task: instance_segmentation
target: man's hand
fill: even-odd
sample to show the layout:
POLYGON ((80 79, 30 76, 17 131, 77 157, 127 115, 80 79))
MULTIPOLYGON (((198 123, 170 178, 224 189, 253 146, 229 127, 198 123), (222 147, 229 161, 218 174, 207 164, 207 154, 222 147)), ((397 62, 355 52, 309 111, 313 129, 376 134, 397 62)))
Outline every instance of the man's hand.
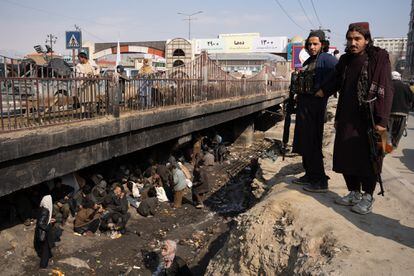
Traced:
POLYGON ((375 128, 377 132, 382 132, 386 131, 386 128, 379 125, 376 125, 375 128))
POLYGON ((317 97, 323 98, 324 96, 324 94, 322 90, 320 88, 315 94, 316 98, 317 97))

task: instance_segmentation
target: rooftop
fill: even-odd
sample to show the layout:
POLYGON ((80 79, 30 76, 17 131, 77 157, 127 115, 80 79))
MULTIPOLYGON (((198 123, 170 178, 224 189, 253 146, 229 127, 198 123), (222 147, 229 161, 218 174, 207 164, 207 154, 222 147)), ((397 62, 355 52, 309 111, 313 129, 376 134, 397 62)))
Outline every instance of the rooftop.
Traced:
MULTIPOLYGON (((165 51, 165 47, 166 41, 145 41, 141 42, 120 42, 120 47, 128 45, 135 46, 139 46, 153 48, 158 50, 165 51)), ((95 43, 95 52, 99 52, 99 51, 114 47, 117 47, 117 42, 111 42, 107 43, 95 43)))
POLYGON ((255 60, 274 61, 287 61, 282 57, 277 55, 266 53, 219 53, 215 54, 209 54, 209 57, 214 60, 255 60))

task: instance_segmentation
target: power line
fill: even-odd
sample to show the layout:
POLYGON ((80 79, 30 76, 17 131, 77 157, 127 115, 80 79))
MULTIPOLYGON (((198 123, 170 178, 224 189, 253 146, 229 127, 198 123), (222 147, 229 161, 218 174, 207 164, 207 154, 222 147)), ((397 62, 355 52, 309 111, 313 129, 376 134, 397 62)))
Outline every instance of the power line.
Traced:
POLYGON ((307 30, 298 24, 287 12, 283 7, 278 0, 275 0, 277 4, 278 4, 281 9, 286 15, 296 26, 305 31, 307 31, 307 30))
POLYGON ((331 33, 332 35, 342 39, 344 38, 344 35, 341 35, 333 31, 331 31, 331 33))
POLYGON ((320 27, 322 27, 322 24, 315 8, 313 0, 311 0, 311 2, 314 12, 319 23, 320 27))
POLYGON ((94 37, 99 40, 103 42, 107 42, 109 40, 106 40, 94 34, 89 31, 88 31, 84 28, 82 28, 82 32, 83 31, 89 34, 90 36, 94 37))
POLYGON ((112 28, 119 30, 118 28, 112 25, 108 24, 101 23, 83 18, 80 18, 68 16, 63 14, 53 13, 47 10, 36 8, 37 7, 27 6, 22 4, 7 0, 3 0, 4 2, 17 6, 27 9, 33 10, 44 13, 61 18, 65 18, 73 20, 88 22, 94 24, 112 28))
MULTIPOLYGON (((4 2, 27 9, 32 10, 43 13, 53 16, 61 18, 64 18, 72 20, 79 22, 84 22, 91 23, 95 25, 99 25, 107 28, 111 28, 118 31, 121 31, 121 29, 113 25, 109 24, 102 23, 91 20, 78 17, 67 16, 67 15, 57 13, 53 13, 47 10, 25 5, 8 0, 0 0, 0 2, 4 2)), ((146 27, 142 25, 128 24, 128 27, 137 29, 138 28, 144 28, 146 27)), ((103 39, 96 35, 95 35, 88 31, 85 31, 88 33, 98 39, 102 41, 108 41, 103 39)), ((157 31, 157 33, 166 34, 171 34, 174 32, 157 31)), ((84 27, 83 30, 85 30, 84 27)))
MULTIPOLYGON (((322 24, 319 17, 314 4, 313 0, 311 0, 311 3, 315 14, 318 22, 319 23, 319 27, 320 29, 322 28, 322 24)), ((343 38, 343 36, 331 30, 330 29, 329 33, 339 38, 343 38)), ((301 1, 299 0, 298 0, 299 2, 301 1)))
POLYGON ((311 21, 306 12, 303 6, 301 1, 299 0, 298 0, 299 4, 300 5, 302 10, 305 15, 305 16, 312 27, 315 25, 311 22, 311 21))

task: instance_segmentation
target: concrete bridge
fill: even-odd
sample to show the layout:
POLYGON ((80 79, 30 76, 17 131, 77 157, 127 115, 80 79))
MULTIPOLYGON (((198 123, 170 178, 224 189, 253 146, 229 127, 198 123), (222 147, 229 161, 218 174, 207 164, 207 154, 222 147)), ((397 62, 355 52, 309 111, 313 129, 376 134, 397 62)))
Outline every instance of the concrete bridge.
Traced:
MULTIPOLYGON (((20 113, 18 108, 5 110, 2 106, 0 143, 0 196, 73 172, 92 165, 164 142, 185 136, 194 132, 262 111, 282 103, 287 96, 288 81, 276 79, 271 67, 266 67, 258 74, 250 78, 236 79, 224 72, 205 55, 201 55, 193 62, 162 75, 154 76, 144 76, 131 80, 119 80, 115 82, 109 78, 93 78, 72 77, 63 79, 47 78, 1 78, 0 83, 12 91, 19 85, 21 89, 12 97, 14 101, 12 106, 20 106, 20 113), (23 100, 27 103, 22 113, 23 100)), ((11 96, 2 92, 4 102, 5 95, 11 96)))

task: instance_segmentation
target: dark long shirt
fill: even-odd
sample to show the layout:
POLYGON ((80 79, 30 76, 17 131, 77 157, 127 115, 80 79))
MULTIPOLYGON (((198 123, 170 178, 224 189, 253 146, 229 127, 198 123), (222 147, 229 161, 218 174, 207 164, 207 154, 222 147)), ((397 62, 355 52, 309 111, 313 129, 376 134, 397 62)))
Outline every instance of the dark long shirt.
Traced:
POLYGON ((394 88, 394 93, 391 111, 392 114, 400 114, 398 115, 408 114, 413 103, 414 99, 414 93, 411 92, 411 90, 407 84, 405 84, 400 80, 394 80, 392 81, 394 88))
POLYGON ((114 193, 110 193, 104 200, 103 202, 103 206, 107 209, 111 211, 117 212, 122 214, 126 214, 128 211, 128 202, 125 195, 123 198, 118 198, 114 193))
MULTIPOLYGON (((365 176, 371 176, 374 174, 370 158, 367 131, 369 123, 367 117, 359 106, 357 89, 358 82, 364 63, 368 57, 366 53, 362 55, 353 55, 347 54, 342 56, 336 68, 335 76, 329 81, 322 86, 324 93, 328 96, 340 89, 336 115, 335 119, 336 123, 336 130, 333 160, 333 170, 336 172, 350 175, 365 176)), ((379 97, 374 104, 374 113, 375 123, 386 127, 389 114, 390 100, 390 95, 392 98, 392 92, 387 85, 384 97, 379 97)), ((369 60, 368 69, 368 73, 378 65, 375 58, 369 60)), ((391 69, 387 67, 383 70, 387 72, 391 69)), ((381 66, 389 66, 389 62, 383 65, 381 66)), ((388 86, 388 80, 384 81, 388 86)))
POLYGON ((68 202, 64 199, 66 195, 67 197, 72 196, 74 191, 74 188, 68 185, 62 184, 60 188, 55 187, 52 189, 51 194, 53 202, 58 202, 63 203, 61 204, 68 202))
POLYGON ((314 81, 313 93, 314 92, 318 91, 321 87, 323 83, 324 83, 331 78, 334 74, 334 69, 338 61, 335 57, 327 53, 322 53, 318 55, 320 56, 312 56, 307 59, 304 63, 303 66, 305 66, 309 64, 315 60, 317 58, 314 81))
POLYGON ((157 197, 149 197, 151 198, 147 198, 142 201, 137 209, 138 213, 143 216, 146 217, 150 215, 155 215, 157 206, 158 206, 158 201, 157 197))

